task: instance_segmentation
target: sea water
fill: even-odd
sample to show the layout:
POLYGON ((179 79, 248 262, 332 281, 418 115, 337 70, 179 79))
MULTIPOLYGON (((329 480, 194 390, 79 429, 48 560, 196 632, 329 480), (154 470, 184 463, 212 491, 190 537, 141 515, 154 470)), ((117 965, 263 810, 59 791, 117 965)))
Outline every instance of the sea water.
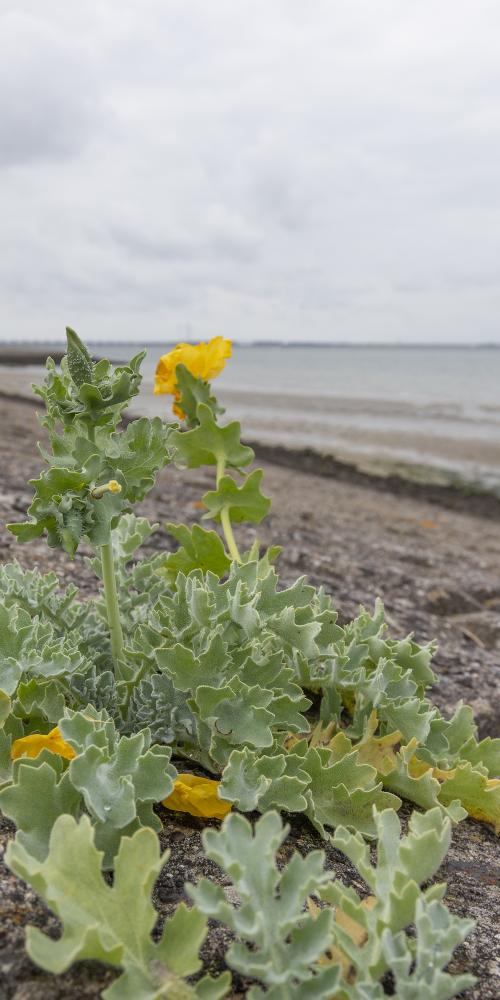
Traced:
MULTIPOLYGON (((299 449, 310 448, 379 472, 402 468, 421 477, 445 481, 457 477, 500 490, 500 348, 383 347, 256 345, 234 347, 233 355, 213 386, 230 417, 243 423, 244 439, 299 449)), ((170 411, 170 398, 153 395, 154 370, 160 353, 169 346, 150 345, 143 367, 144 379, 140 395, 133 405, 134 412, 167 415, 170 411)), ((32 368, 0 371, 0 388, 16 379, 24 385, 41 376, 41 369, 32 368)), ((93 345, 94 353, 123 361, 139 348, 129 345, 93 345)))

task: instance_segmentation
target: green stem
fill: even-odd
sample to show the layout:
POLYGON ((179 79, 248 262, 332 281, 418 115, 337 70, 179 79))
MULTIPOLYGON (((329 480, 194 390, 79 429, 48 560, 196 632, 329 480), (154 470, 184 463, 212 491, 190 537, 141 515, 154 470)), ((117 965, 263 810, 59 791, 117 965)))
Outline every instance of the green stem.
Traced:
POLYGON ((119 612, 116 583, 112 544, 110 542, 101 546, 101 556, 103 583, 109 632, 110 636, 112 653, 116 669, 123 656, 123 636, 119 612))
POLYGON ((221 524, 224 534, 229 553, 232 559, 238 563, 242 562, 241 557, 233 532, 228 508, 224 507, 221 512, 221 524))
MULTIPOLYGON (((223 507, 220 514, 221 524, 228 550, 232 560, 240 564, 242 561, 234 535, 228 507, 223 507)), ((221 479, 225 472, 226 465, 224 457, 217 458, 216 477, 216 483, 218 488, 221 479)))

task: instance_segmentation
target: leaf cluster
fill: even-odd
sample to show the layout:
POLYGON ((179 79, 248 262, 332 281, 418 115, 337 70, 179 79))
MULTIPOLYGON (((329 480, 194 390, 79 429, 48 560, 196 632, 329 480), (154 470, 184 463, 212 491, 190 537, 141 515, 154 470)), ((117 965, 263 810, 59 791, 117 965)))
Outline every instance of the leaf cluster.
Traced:
POLYGON ((138 355, 127 365, 114 368, 106 359, 93 364, 86 349, 72 330, 68 335, 68 354, 58 371, 50 358, 47 363, 47 374, 44 386, 36 390, 45 402, 47 413, 42 422, 49 433, 50 451, 40 449, 48 467, 31 484, 34 489, 34 498, 28 510, 29 521, 8 525, 12 533, 23 543, 45 535, 49 546, 63 548, 72 558, 83 538, 95 547, 110 543, 111 530, 118 524, 120 515, 152 488, 158 471, 170 460, 168 442, 171 428, 159 418, 134 420, 125 430, 116 429, 123 410, 139 389, 141 378, 139 369, 143 354, 138 355), (105 485, 110 480, 116 481, 119 491, 94 496, 94 490, 105 485))
POLYGON ((104 867, 111 868, 122 837, 129 836, 141 827, 146 826, 157 832, 161 829, 161 822, 153 810, 153 804, 171 794, 176 770, 169 762, 171 753, 169 748, 152 744, 149 730, 145 729, 131 736, 119 736, 113 722, 104 711, 98 712, 90 705, 83 713, 66 709, 59 725, 60 734, 76 754, 69 763, 47 749, 34 758, 22 757, 14 762, 12 780, 0 793, 0 806, 3 812, 17 824, 17 840, 31 854, 39 860, 46 858, 52 828, 59 815, 64 812, 78 819, 86 810, 94 826, 96 847, 104 853, 104 867))
POLYGON ((154 943, 150 935, 158 917, 151 903, 151 889, 170 853, 160 856, 158 840, 150 829, 141 829, 123 838, 116 858, 113 886, 102 880, 102 857, 94 841, 95 833, 88 817, 60 816, 55 822, 47 849, 41 858, 19 836, 8 847, 6 859, 12 870, 34 887, 60 919, 64 930, 56 942, 32 926, 27 929, 27 947, 30 957, 43 968, 58 974, 80 959, 94 958, 121 970, 121 976, 102 994, 108 1000, 130 997, 139 1000, 222 998, 231 986, 228 972, 216 979, 206 976, 191 986, 183 979, 200 971, 198 952, 207 932, 206 917, 221 922, 236 938, 225 955, 229 967, 257 982, 247 992, 248 999, 297 1000, 335 997, 340 1000, 384 1000, 386 975, 391 975, 398 998, 413 1000, 427 994, 437 1000, 448 1000, 474 983, 473 977, 445 972, 454 950, 472 930, 473 922, 452 916, 442 901, 446 886, 438 883, 421 889, 436 873, 450 843, 450 821, 437 807, 424 815, 412 814, 407 834, 402 839, 399 821, 392 809, 373 813, 379 839, 375 864, 362 837, 339 826, 334 845, 353 863, 369 889, 364 898, 325 868, 324 852, 316 850, 303 858, 295 851, 284 866, 280 854, 288 832, 277 813, 270 811, 253 826, 237 813, 227 817, 219 831, 209 829, 202 834, 206 856, 220 867, 234 887, 231 895, 218 883, 204 877, 196 886, 185 886, 195 905, 191 910, 181 903, 154 943))
POLYGON ((217 466, 218 472, 216 488, 207 492, 202 499, 207 511, 203 517, 220 521, 223 512, 227 512, 233 522, 247 521, 251 523, 260 523, 269 511, 272 502, 261 492, 262 471, 257 469, 244 478, 244 483, 240 487, 232 476, 224 473, 227 467, 242 472, 254 459, 254 451, 241 443, 241 425, 235 420, 221 427, 216 421, 213 407, 206 402, 199 402, 196 408, 196 418, 191 420, 191 430, 172 430, 169 442, 173 450, 176 463, 182 468, 196 468, 206 465, 217 466))
POLYGON ((258 543, 240 557, 230 523, 260 523, 271 505, 261 488, 262 470, 248 471, 254 452, 242 443, 240 423, 217 424, 221 410, 208 384, 177 366, 178 405, 185 415, 185 430, 145 418, 120 426, 123 410, 140 389, 142 353, 121 367, 93 359, 74 331, 68 330, 68 350, 59 372, 49 358, 45 383, 37 392, 45 402, 49 449, 41 450, 47 466, 36 480, 27 523, 8 526, 21 542, 42 536, 73 557, 82 539, 95 550, 89 563, 99 579, 106 567, 108 590, 99 597, 82 600, 73 586, 60 592, 56 575, 22 570, 16 563, 0 568, 0 806, 19 828, 7 855, 12 868, 40 892, 64 924, 63 936, 55 943, 31 928, 27 939, 31 957, 46 969, 61 972, 77 959, 97 958, 123 971, 105 996, 142 1000, 223 997, 229 978, 185 981, 199 970, 198 950, 207 931, 204 915, 221 921, 238 939, 227 952, 233 969, 258 981, 247 996, 277 1000, 317 998, 364 1000, 384 997, 383 978, 389 975, 400 1000, 415 1000, 424 994, 446 1000, 471 982, 444 972, 451 953, 472 926, 451 916, 442 904, 443 886, 419 887, 433 876, 449 844, 450 825, 468 814, 500 827, 500 740, 478 740, 471 709, 462 705, 446 720, 428 698, 435 645, 389 638, 382 603, 341 628, 329 597, 301 579, 283 589, 272 565, 279 551, 274 546, 261 557, 258 543), (205 849, 233 881, 239 904, 206 879, 190 891, 198 906, 189 911, 181 904, 155 944, 150 937, 156 918, 149 895, 163 863, 155 835, 162 826, 152 806, 170 795, 176 774, 170 755, 190 758, 221 779, 220 795, 241 810, 264 813, 254 830, 244 818, 233 813, 220 830, 204 833, 205 849), (130 510, 152 488, 158 471, 172 459, 182 468, 215 467, 217 483, 204 496, 205 516, 221 524, 227 549, 215 530, 169 524, 178 551, 136 558, 157 527, 130 510), (302 813, 354 863, 371 893, 365 899, 324 870, 324 854, 294 855, 284 868, 279 853, 287 833, 276 811, 302 813), (34 733, 45 734, 55 725, 75 756, 69 760, 45 749, 36 757, 11 760, 12 741, 34 733), (428 812, 414 817, 403 840, 396 812, 405 797, 428 812), (123 638, 111 651, 109 630, 118 617, 123 638), (373 864, 365 839, 378 839, 378 857, 373 864), (110 612, 109 557, 114 560, 113 606, 110 612), (116 870, 112 887, 102 878, 102 868, 116 870))
POLYGON ((114 366, 106 359, 93 362, 87 349, 74 331, 67 327, 67 353, 58 370, 53 360, 49 357, 46 365, 47 373, 43 387, 34 386, 35 393, 41 397, 46 407, 46 416, 43 422, 52 432, 59 423, 68 429, 80 424, 115 428, 125 407, 139 391, 141 382, 140 366, 146 352, 142 351, 133 357, 127 364, 114 366))
POLYGON ((474 982, 472 976, 452 976, 444 971, 455 948, 472 929, 472 922, 452 916, 441 901, 446 887, 440 883, 424 890, 419 887, 435 874, 450 843, 450 820, 437 808, 424 815, 413 814, 408 834, 400 840, 400 824, 393 810, 373 811, 379 839, 377 862, 372 865, 368 848, 361 836, 339 826, 333 843, 351 860, 367 884, 371 895, 361 900, 356 891, 324 870, 324 852, 314 852, 303 858, 295 852, 284 868, 277 864, 278 854, 288 831, 275 812, 268 812, 253 828, 241 815, 228 816, 220 831, 206 830, 203 837, 206 854, 229 876, 239 901, 235 906, 222 887, 206 879, 187 889, 199 910, 229 927, 238 938, 225 955, 231 968, 264 984, 266 992, 254 985, 247 994, 250 1000, 266 996, 276 1000, 308 997, 344 1000, 375 1000, 386 996, 381 980, 388 973, 392 973, 398 997, 410 1000, 426 995, 439 1000, 447 1000, 474 982), (413 924, 416 933, 407 934, 413 924))

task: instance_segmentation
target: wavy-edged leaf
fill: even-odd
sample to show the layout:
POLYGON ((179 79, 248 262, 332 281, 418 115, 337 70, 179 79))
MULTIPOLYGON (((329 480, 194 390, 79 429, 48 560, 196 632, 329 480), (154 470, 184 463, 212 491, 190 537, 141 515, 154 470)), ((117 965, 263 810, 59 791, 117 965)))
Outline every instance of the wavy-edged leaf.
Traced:
POLYGON ((254 453, 252 449, 240 443, 241 427, 238 421, 234 421, 224 426, 219 426, 215 421, 212 411, 208 405, 201 403, 197 409, 197 418, 200 425, 188 431, 173 430, 170 437, 170 445, 174 450, 176 462, 188 468, 195 468, 205 465, 216 465, 219 460, 234 468, 242 468, 249 464, 254 458, 254 453))
MULTIPOLYGON (((156 1000, 169 995, 177 995, 187 999, 205 995, 189 985, 180 977, 196 972, 200 966, 198 950, 206 934, 206 922, 199 912, 181 905, 166 923, 160 941, 155 944, 150 936, 158 916, 151 902, 151 893, 158 874, 168 858, 168 852, 161 857, 157 836, 149 829, 141 829, 132 838, 123 838, 116 861, 113 885, 107 885, 101 874, 101 855, 94 845, 92 827, 88 817, 83 816, 78 824, 71 816, 64 815, 57 820, 51 835, 49 853, 44 861, 36 860, 17 840, 9 845, 6 860, 13 871, 30 883, 59 918, 63 926, 62 936, 55 941, 32 926, 27 930, 27 950, 33 961, 50 972, 61 973, 78 960, 95 959, 122 970, 122 974, 102 995, 108 1000, 156 1000)), ((223 996, 229 984, 227 975, 218 985, 212 996, 223 996)))
POLYGON ((263 476, 262 470, 256 468, 239 488, 231 476, 226 475, 221 477, 216 490, 208 491, 203 497, 203 502, 208 511, 202 517, 220 520, 221 514, 224 510, 228 511, 233 522, 241 522, 260 523, 267 515, 271 507, 271 500, 263 494, 260 488, 263 476))
POLYGON ((106 446, 104 467, 102 471, 103 478, 115 478, 121 483, 123 490, 123 498, 131 502, 141 501, 153 486, 158 472, 170 461, 169 441, 170 429, 159 417, 151 418, 144 417, 131 421, 124 431, 113 433, 106 446))
POLYGON ((187 575, 194 569, 198 569, 204 572, 210 571, 220 578, 224 576, 230 568, 231 562, 225 551, 223 543, 216 531, 204 529, 195 524, 191 527, 181 524, 168 523, 166 526, 169 533, 181 544, 176 551, 165 556, 158 570, 160 574, 164 576, 169 585, 174 585, 179 571, 187 575))

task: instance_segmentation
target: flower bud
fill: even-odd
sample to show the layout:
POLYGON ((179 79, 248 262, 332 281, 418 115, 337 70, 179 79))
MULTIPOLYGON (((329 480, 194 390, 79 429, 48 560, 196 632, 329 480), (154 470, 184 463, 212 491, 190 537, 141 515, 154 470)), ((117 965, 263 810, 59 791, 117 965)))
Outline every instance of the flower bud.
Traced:
POLYGON ((84 384, 92 383, 94 372, 94 365, 87 349, 78 336, 71 328, 66 327, 67 345, 67 360, 69 372, 74 383, 78 388, 84 384))
POLYGON ((116 494, 121 493, 122 489, 121 485, 118 481, 113 479, 102 485, 94 488, 91 491, 91 497, 94 499, 100 499, 103 495, 107 493, 111 493, 116 494))

